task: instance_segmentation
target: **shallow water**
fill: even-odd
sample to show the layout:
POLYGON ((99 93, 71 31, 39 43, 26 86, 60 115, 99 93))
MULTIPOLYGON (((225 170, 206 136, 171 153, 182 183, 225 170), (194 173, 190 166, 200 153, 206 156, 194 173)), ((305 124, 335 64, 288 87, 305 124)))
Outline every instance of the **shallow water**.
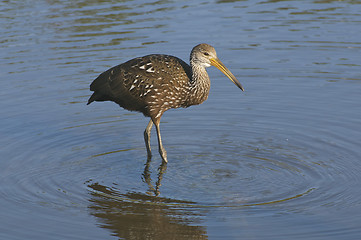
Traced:
MULTIPOLYGON (((158 1, 152 2, 130 1, 27 1, 1 1, 2 20, 0 50, 1 77, 0 166, 0 239, 359 239, 361 226, 361 151, 359 145, 361 141, 360 63, 361 41, 360 23, 361 1, 217 1, 207 2, 181 1, 158 1), (191 48, 202 41, 214 45, 219 57, 246 88, 244 94, 216 69, 208 69, 212 84, 209 99, 201 105, 185 109, 170 110, 164 114, 161 124, 163 141, 168 153, 169 164, 162 167, 160 157, 155 150, 152 162, 146 165, 146 152, 143 140, 143 131, 149 121, 140 114, 123 110, 113 103, 96 103, 86 106, 91 81, 102 71, 134 57, 152 53, 166 53, 188 60, 191 48)), ((153 131, 152 146, 156 150, 157 142, 153 131)))

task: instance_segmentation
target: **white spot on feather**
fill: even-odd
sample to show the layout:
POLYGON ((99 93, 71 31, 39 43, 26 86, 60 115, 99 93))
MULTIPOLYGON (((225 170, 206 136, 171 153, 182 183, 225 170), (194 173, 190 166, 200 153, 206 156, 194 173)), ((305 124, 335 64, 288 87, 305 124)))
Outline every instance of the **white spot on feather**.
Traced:
POLYGON ((156 116, 156 118, 161 117, 159 116, 163 113, 159 112, 156 116))
POLYGON ((144 96, 148 94, 151 90, 149 89, 150 90, 146 90, 148 91, 144 93, 144 96))
POLYGON ((150 72, 155 72, 153 67, 149 68, 145 71, 150 72))

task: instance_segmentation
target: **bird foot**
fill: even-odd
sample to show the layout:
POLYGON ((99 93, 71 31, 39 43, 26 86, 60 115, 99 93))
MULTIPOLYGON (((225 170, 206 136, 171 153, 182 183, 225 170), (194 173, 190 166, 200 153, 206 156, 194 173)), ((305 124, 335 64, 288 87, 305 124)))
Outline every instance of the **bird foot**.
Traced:
POLYGON ((164 163, 168 163, 167 156, 167 154, 165 150, 163 149, 159 149, 159 152, 162 158, 163 162, 164 163))

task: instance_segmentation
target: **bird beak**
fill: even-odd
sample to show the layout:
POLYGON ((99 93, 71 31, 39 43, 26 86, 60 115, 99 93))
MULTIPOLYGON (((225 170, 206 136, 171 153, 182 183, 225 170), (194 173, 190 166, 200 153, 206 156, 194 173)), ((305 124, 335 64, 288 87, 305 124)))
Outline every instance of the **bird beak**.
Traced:
POLYGON ((236 78, 221 61, 217 58, 211 58, 210 61, 212 66, 214 66, 224 73, 231 81, 243 91, 244 91, 244 89, 240 83, 236 78))

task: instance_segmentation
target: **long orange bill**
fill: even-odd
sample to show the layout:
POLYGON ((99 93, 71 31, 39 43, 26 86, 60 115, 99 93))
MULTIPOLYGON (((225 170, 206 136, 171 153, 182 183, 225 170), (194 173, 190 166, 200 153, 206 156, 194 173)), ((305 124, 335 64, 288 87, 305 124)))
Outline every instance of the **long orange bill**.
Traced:
POLYGON ((211 61, 211 65, 215 66, 217 68, 221 71, 237 86, 243 91, 244 91, 244 89, 242 85, 240 83, 236 78, 221 61, 217 58, 211 58, 210 61, 211 61))

